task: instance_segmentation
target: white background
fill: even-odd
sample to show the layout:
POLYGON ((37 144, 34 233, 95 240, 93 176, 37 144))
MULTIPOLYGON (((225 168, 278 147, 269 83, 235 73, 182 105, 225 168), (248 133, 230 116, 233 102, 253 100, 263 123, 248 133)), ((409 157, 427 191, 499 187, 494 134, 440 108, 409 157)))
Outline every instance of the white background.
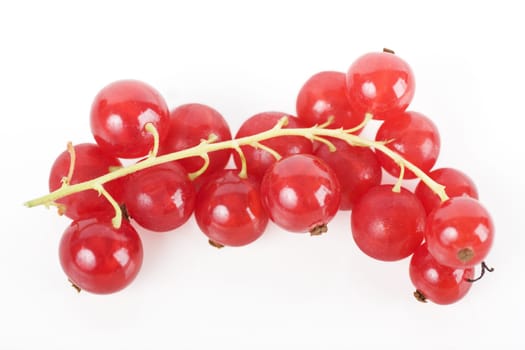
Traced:
POLYGON ((523 348, 525 316, 523 201, 525 195, 522 165, 525 158, 523 143, 525 60, 523 41, 525 26, 518 2, 400 1, 265 1, 121 1, 3 1, 0 7, 0 108, 2 123, 0 262, 0 349, 203 349, 304 348, 311 349, 376 348, 434 349, 449 348, 523 348), (143 233, 145 256, 142 272, 128 289, 108 297, 77 293, 69 286, 57 260, 58 241, 69 221, 44 208, 24 209, 22 202, 46 193, 49 167, 69 139, 77 143, 91 141, 88 118, 91 101, 99 89, 115 79, 130 78, 145 80, 162 92, 171 107, 188 102, 202 102, 217 108, 227 119, 234 133, 244 119, 258 112, 272 109, 294 114, 296 93, 309 76, 323 70, 346 70, 356 56, 389 47, 411 64, 417 79, 416 96, 410 108, 424 113, 433 119, 441 131, 442 149, 438 166, 456 166, 476 180, 482 201, 493 215, 498 234, 487 263, 497 269, 475 285, 464 300, 448 307, 415 302, 407 271, 408 260, 390 264, 377 262, 359 252, 350 237, 348 212, 337 216, 325 237, 289 234, 273 226, 258 242, 241 249, 212 250, 192 220, 178 231, 163 235, 143 233))

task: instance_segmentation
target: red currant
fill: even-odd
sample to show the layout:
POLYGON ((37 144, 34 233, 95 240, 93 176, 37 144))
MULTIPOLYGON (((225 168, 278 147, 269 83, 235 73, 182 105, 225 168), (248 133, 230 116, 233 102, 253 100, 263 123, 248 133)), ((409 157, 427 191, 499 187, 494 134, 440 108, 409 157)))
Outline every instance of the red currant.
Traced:
MULTIPOLYGON (((86 143, 74 146, 75 158, 74 170, 71 178, 69 182, 72 185, 93 179, 108 173, 114 168, 118 168, 122 167, 121 162, 116 158, 104 153, 98 145, 86 143)), ((62 206, 61 212, 71 219, 75 220, 87 218, 95 216, 99 217, 103 216, 112 217, 115 212, 109 201, 94 190, 86 190, 56 200, 56 203, 62 206)), ((49 178, 49 188, 50 192, 57 190, 62 186, 62 180, 67 177, 69 171, 71 160, 69 151, 64 151, 57 158, 52 166, 49 178)), ((122 202, 126 178, 120 178, 105 184, 104 187, 118 203, 122 202)))
MULTIPOLYGON (((226 141, 231 139, 231 134, 227 122, 218 111, 208 106, 200 104, 194 103, 179 106, 170 113, 170 124, 169 131, 159 150, 160 155, 174 152, 196 146, 203 140, 207 140, 212 133, 217 137, 216 142, 226 141)), ((205 173, 208 174, 224 168, 230 158, 231 150, 228 149, 224 150, 212 152, 208 154, 210 162, 208 167, 205 173)), ((185 168, 188 173, 192 173, 198 171, 204 164, 202 157, 192 157, 183 159, 177 161, 185 168)))
POLYGON ((296 103, 297 117, 307 126, 321 125, 327 121, 329 117, 333 117, 333 121, 327 128, 340 128, 349 129, 356 126, 363 120, 364 116, 353 111, 346 95, 346 77, 343 72, 325 71, 313 75, 302 87, 298 95, 296 103))
POLYGON ((386 52, 378 52, 376 53, 368 53, 358 58, 350 67, 347 73, 346 79, 347 85, 347 95, 351 104, 355 109, 373 114, 375 119, 389 119, 393 112, 397 112, 404 111, 412 100, 415 89, 415 80, 411 69, 407 63, 396 55, 386 52))
POLYGON ((262 205, 259 190, 259 185, 252 180, 239 177, 239 170, 225 170, 210 177, 209 181, 201 187, 197 197, 195 212, 195 218, 202 232, 209 237, 211 243, 226 246, 242 246, 253 242, 263 234, 268 222, 268 217, 262 205))
MULTIPOLYGON (((312 153, 312 142, 301 136, 285 136, 267 139, 260 143, 272 149, 283 157, 294 154, 305 153, 312 153)), ((246 159, 247 168, 249 177, 257 181, 261 180, 268 167, 277 161, 274 156, 265 150, 246 145, 241 147, 246 159)), ((287 115, 285 113, 277 112, 264 112, 255 115, 246 120, 241 126, 235 137, 239 138, 256 134, 273 128, 282 117, 287 115)), ((298 128, 305 127, 296 117, 288 116, 288 123, 284 128, 298 128)), ((234 156, 235 163, 238 168, 241 168, 241 159, 235 151, 234 156)))
POLYGON ((130 216, 140 225, 146 229, 159 232, 170 231, 180 226, 186 222, 192 214, 195 204, 195 191, 189 179, 185 170, 178 164, 173 162, 163 164, 145 169, 130 175, 126 189, 125 205, 130 216))
POLYGON ((412 254, 421 243, 424 236, 426 214, 422 205, 415 195, 402 187, 400 193, 392 192, 392 185, 383 185, 374 187, 361 197, 354 207, 351 214, 351 225, 353 237, 359 248, 366 254, 375 259, 386 261, 394 261, 402 259, 412 254))
POLYGON ((468 280, 473 278, 474 272, 474 268, 454 268, 442 265, 432 256, 428 250, 426 242, 416 249, 411 259, 409 270, 411 281, 417 289, 415 296, 421 301, 426 301, 426 299, 438 304, 450 304, 456 302, 465 296, 472 284, 468 280))
POLYGON ((141 241, 135 229, 124 219, 119 229, 115 229, 109 220, 104 220, 93 218, 72 222, 65 231, 60 243, 60 262, 64 271, 72 283, 79 288, 86 291, 99 294, 106 294, 116 292, 124 288, 133 281, 141 267, 143 258, 143 250, 141 241))
POLYGON ((110 84, 102 89, 95 98, 91 110, 91 129, 96 141, 104 151, 116 157, 123 158, 137 158, 147 155, 153 148, 153 137, 145 128, 145 124, 152 123, 157 130, 162 141, 169 127, 169 113, 166 103, 162 97, 154 88, 140 81, 128 80, 122 80, 110 84))
POLYGON ((468 197, 456 197, 443 202, 438 208, 431 212, 427 220, 427 224, 425 235, 429 250, 438 262, 444 265, 462 268, 475 266, 483 261, 486 257, 491 247, 494 236, 494 226, 490 215, 486 209, 476 199, 468 197))
POLYGON ((371 188, 380 184, 382 175, 381 167, 374 152, 368 148, 351 146, 346 142, 340 139, 330 138, 329 141, 333 143, 336 148, 336 152, 331 152, 327 145, 320 143, 316 149, 314 154, 323 160, 334 170, 341 185, 341 200, 340 209, 345 210, 351 210, 358 199, 371 188))
MULTIPOLYGON (((376 141, 389 141, 385 146, 393 150, 425 172, 428 172, 434 165, 439 154, 440 146, 440 139, 438 130, 432 121, 423 115, 416 112, 408 111, 399 114, 385 121, 378 130, 376 136, 376 141)), ((399 166, 391 158, 380 152, 377 152, 379 161, 384 169, 392 175, 399 176, 400 172, 399 166)), ((413 179, 417 176, 407 169, 403 178, 409 179, 413 179)))
MULTIPOLYGON (((436 169, 427 174, 438 183, 445 186, 447 196, 451 198, 454 197, 468 196, 473 198, 478 199, 478 194, 476 186, 472 180, 465 174, 458 170, 451 168, 439 168, 441 169, 436 169)), ((428 215, 433 210, 439 207, 441 203, 439 196, 432 191, 426 184, 420 181, 415 190, 415 194, 421 201, 424 206, 428 215)))
POLYGON ((340 191, 340 186, 335 173, 327 164, 317 157, 304 154, 298 154, 281 159, 269 168, 262 181, 261 188, 263 203, 268 212, 270 217, 276 224, 289 231, 296 232, 310 232, 315 235, 325 231, 327 223, 331 220, 338 210, 341 196, 340 191))

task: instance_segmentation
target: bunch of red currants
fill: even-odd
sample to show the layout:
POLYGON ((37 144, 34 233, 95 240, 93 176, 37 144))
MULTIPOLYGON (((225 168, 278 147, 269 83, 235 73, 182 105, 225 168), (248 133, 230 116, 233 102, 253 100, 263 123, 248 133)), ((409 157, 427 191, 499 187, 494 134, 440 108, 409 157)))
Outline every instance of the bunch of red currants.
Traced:
POLYGON ((346 73, 327 71, 316 74, 305 83, 298 94, 296 116, 281 112, 259 113, 246 120, 233 139, 226 120, 214 109, 202 104, 186 104, 169 111, 166 102, 154 88, 140 81, 128 80, 115 82, 103 88, 93 101, 90 123, 96 143, 70 145, 54 162, 49 179, 50 194, 28 202, 27 206, 52 205, 72 220, 60 242, 60 262, 71 283, 79 289, 101 294, 116 292, 130 284, 141 268, 143 249, 136 225, 155 232, 171 231, 183 225, 194 212, 197 224, 213 246, 243 246, 255 241, 264 233, 269 220, 288 231, 318 235, 327 231, 327 225, 339 210, 351 210, 351 232, 358 247, 370 257, 384 261, 397 261, 411 256, 409 272, 419 300, 448 305, 461 299, 470 289, 476 265, 490 271, 484 261, 493 242, 494 228, 490 215, 478 200, 477 190, 471 179, 459 170, 448 168, 432 169, 440 151, 440 139, 435 124, 423 114, 406 110, 414 95, 415 83, 412 71, 406 62, 389 50, 359 56, 346 73), (358 135, 372 118, 382 122, 373 141, 358 135), (383 170, 399 179, 394 185, 381 184, 383 170), (403 187, 403 179, 421 179, 414 192, 403 187), (133 159, 128 166, 122 166, 121 159, 133 159))

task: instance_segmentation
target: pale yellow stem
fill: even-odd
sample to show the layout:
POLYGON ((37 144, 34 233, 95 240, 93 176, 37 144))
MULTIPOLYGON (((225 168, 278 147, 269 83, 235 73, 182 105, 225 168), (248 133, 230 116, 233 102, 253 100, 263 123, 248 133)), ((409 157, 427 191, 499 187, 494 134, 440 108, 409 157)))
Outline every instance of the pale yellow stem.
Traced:
POLYGON ((399 164, 400 168, 400 174, 397 181, 396 182, 392 189, 393 192, 399 193, 401 190, 402 183, 404 178, 405 171, 405 167, 403 163, 401 163, 399 164))
POLYGON ((207 153, 203 153, 205 154, 200 155, 204 162, 203 166, 198 170, 189 174, 188 175, 189 179, 193 181, 193 180, 201 175, 206 171, 209 166, 210 162, 210 159, 207 153))
POLYGON ((363 128, 367 125, 369 121, 373 119, 373 115, 371 113, 367 113, 366 112, 365 117, 361 123, 354 127, 349 129, 343 130, 347 133, 352 133, 358 131, 363 128))
POLYGON ((158 152, 159 148, 159 135, 158 131, 155 126, 151 123, 147 123, 145 126, 146 131, 152 135, 154 140, 154 144, 149 156, 150 157, 157 157, 158 152))
POLYGON ((257 148, 264 150, 272 155, 276 160, 280 160, 282 157, 280 154, 271 148, 259 142, 254 142, 256 143, 251 144, 252 147, 257 148))
MULTIPOLYGON (((443 186, 436 182, 415 165, 401 157, 399 154, 385 146, 384 142, 370 140, 353 134, 349 134, 343 130, 337 129, 326 129, 317 127, 309 128, 282 128, 287 122, 287 118, 283 117, 272 129, 250 136, 214 143, 205 143, 180 151, 156 157, 150 157, 143 161, 114 171, 94 179, 80 183, 63 187, 42 197, 36 198, 25 203, 28 208, 52 202, 68 195, 89 189, 93 189, 97 186, 149 167, 180 159, 187 158, 225 149, 235 149, 239 151, 241 145, 251 145, 274 137, 285 136, 301 136, 312 139, 316 137, 331 137, 341 139, 352 145, 363 147, 371 147, 383 153, 395 161, 410 170, 444 201, 448 199, 443 186)), ((243 164, 244 172, 241 168, 241 176, 247 175, 243 164)), ((241 161, 244 157, 241 150, 241 161)))
POLYGON ((318 136, 313 136, 312 139, 316 141, 320 142, 326 145, 328 148, 330 152, 335 152, 337 148, 336 147, 333 143, 326 139, 318 136))
POLYGON ((76 160, 76 153, 73 145, 72 142, 68 142, 67 145, 67 150, 70 156, 70 164, 67 176, 66 177, 62 179, 62 186, 66 186, 70 184, 74 172, 76 160))
POLYGON ((112 224, 114 228, 119 229, 121 225, 122 221, 122 210, 119 205, 115 200, 105 189, 101 184, 94 184, 93 189, 99 192, 99 194, 104 196, 109 202, 113 207, 115 212, 115 216, 112 219, 112 224))

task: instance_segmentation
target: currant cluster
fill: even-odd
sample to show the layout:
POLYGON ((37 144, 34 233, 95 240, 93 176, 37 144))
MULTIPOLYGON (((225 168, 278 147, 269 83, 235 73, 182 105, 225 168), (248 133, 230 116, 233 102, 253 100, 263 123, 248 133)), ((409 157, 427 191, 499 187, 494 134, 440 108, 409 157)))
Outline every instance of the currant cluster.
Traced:
POLYGON ((170 111, 161 95, 152 87, 140 81, 128 80, 111 83, 98 93, 92 105, 90 121, 95 143, 71 145, 54 161, 49 178, 50 194, 28 202, 27 206, 56 205, 60 213, 73 220, 62 236, 59 249, 62 268, 75 287, 94 293, 113 293, 129 285, 140 270, 144 251, 136 226, 158 232, 171 231, 181 226, 194 214, 197 224, 214 247, 247 245, 262 236, 270 220, 287 231, 317 235, 327 232, 327 224, 339 210, 350 211, 351 232, 358 247, 372 258, 384 261, 397 261, 411 256, 409 272, 419 300, 445 304, 453 303, 463 297, 472 285, 475 265, 483 266, 482 273, 488 269, 484 262, 493 241, 494 229, 490 215, 477 199, 479 194, 472 180, 459 170, 448 168, 432 169, 440 151, 439 133, 433 122, 423 114, 407 110, 415 91, 414 75, 408 64, 389 50, 361 55, 346 72, 326 71, 310 77, 298 92, 296 116, 274 111, 256 114, 245 121, 233 138, 226 120, 214 108, 201 104, 184 104, 170 111), (374 141, 358 135, 372 118, 381 122, 374 141), (414 192, 403 187, 403 179, 421 179, 414 192), (394 185, 381 184, 383 171, 399 178, 394 185), (122 166, 122 159, 132 159, 127 166, 122 166))

